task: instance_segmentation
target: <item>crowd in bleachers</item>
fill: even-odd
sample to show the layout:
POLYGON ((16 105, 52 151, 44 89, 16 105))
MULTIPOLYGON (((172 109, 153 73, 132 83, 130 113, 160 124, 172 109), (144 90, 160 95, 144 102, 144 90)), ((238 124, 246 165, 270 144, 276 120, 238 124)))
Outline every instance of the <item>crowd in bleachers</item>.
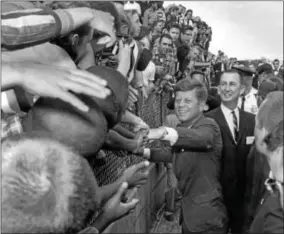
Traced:
POLYGON ((145 184, 149 175, 149 162, 164 162, 167 169, 168 182, 165 194, 165 218, 172 222, 177 202, 181 202, 180 222, 183 233, 276 233, 283 232, 283 67, 276 58, 271 65, 268 61, 251 62, 230 58, 221 51, 216 55, 209 51, 213 30, 208 23, 203 21, 194 10, 177 3, 164 7, 164 1, 1 1, 1 34, 2 68, 1 102, 2 146, 2 223, 1 228, 4 233, 101 233, 114 222, 126 216, 135 209, 139 201, 134 197, 138 187, 145 184), (122 150, 138 156, 142 161, 123 169, 115 183, 99 186, 90 165, 90 160, 103 158, 106 150, 118 151, 122 150), (164 126, 151 129, 146 121, 134 113, 140 100, 147 100, 151 95, 162 94, 168 96, 168 113, 164 126), (160 141, 164 143, 163 147, 151 147, 149 142, 160 141), (89 220, 95 216, 95 221, 88 227, 89 220))

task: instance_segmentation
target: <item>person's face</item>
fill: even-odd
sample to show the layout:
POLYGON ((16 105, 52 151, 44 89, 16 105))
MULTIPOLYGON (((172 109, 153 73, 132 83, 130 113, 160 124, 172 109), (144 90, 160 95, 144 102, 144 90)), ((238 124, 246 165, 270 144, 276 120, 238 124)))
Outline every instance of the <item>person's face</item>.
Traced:
POLYGON ((152 3, 152 8, 153 10, 157 10, 158 8, 158 4, 156 3, 152 3))
POLYGON ((162 37, 162 40, 160 44, 160 47, 163 52, 167 52, 172 46, 172 41, 169 39, 164 37, 163 39, 162 37))
POLYGON ((191 30, 186 30, 183 35, 183 32, 181 35, 182 42, 188 45, 190 45, 192 41, 193 35, 193 31, 191 30))
POLYGON ((142 48, 145 48, 149 50, 150 48, 150 42, 148 38, 146 37, 145 37, 140 40, 140 41, 142 45, 142 48))
POLYGON ((198 81, 203 84, 205 84, 204 76, 201 74, 194 74, 191 78, 193 79, 191 80, 195 80, 198 81))
POLYGON ((252 84, 253 80, 253 76, 244 76, 244 84, 246 88, 250 87, 252 84))
POLYGON ((169 31, 169 35, 171 36, 174 42, 178 40, 180 34, 180 30, 177 28, 171 28, 169 31))
POLYGON ((196 89, 189 91, 180 91, 176 92, 175 103, 175 112, 179 120, 182 122, 190 121, 194 119, 202 113, 204 106, 204 102, 200 102, 197 100, 196 93, 196 89))
POLYGON ((220 96, 223 103, 228 103, 237 102, 240 96, 244 91, 245 87, 241 84, 240 76, 239 75, 234 73, 230 74, 231 73, 224 73, 220 78, 220 83, 218 87, 218 93, 220 96))
POLYGON ((133 35, 131 36, 135 37, 139 36, 141 28, 141 26, 142 26, 140 21, 139 16, 138 14, 134 14, 132 17, 132 23, 133 31, 133 35))
POLYGON ((273 64, 276 70, 277 69, 278 69, 279 66, 279 62, 278 61, 274 61, 273 64))
POLYGON ((192 12, 189 11, 186 15, 186 18, 191 19, 192 17, 192 12))
POLYGON ((76 55, 75 62, 79 61, 86 53, 88 48, 87 46, 89 42, 93 39, 92 38, 94 31, 94 29, 90 27, 89 30, 90 28, 89 34, 85 36, 81 37, 77 34, 74 35, 72 39, 72 48, 74 52, 76 55))
POLYGON ((258 80, 259 84, 263 82, 268 76, 265 72, 263 72, 258 76, 258 80))
POLYGON ((163 22, 158 22, 160 23, 157 23, 154 29, 158 32, 161 33, 163 28, 163 22))
MULTIPOLYGON (((272 152, 267 149, 267 145, 264 140, 268 133, 266 129, 263 126, 262 128, 259 126, 258 115, 256 117, 255 131, 254 129, 255 143, 256 149, 266 157, 274 178, 275 179, 280 182, 283 183, 283 146, 279 147, 272 152)), ((265 100, 260 107, 260 109, 262 108, 265 103, 265 100)))
POLYGON ((200 54, 200 49, 199 51, 198 47, 194 46, 196 47, 192 47, 190 50, 189 55, 188 54, 189 59, 193 59, 197 58, 200 54))

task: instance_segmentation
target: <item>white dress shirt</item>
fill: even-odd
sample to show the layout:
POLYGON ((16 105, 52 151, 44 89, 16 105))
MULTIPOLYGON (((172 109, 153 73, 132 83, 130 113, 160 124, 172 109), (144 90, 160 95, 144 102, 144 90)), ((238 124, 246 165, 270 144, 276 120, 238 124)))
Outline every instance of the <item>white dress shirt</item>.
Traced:
POLYGON ((237 106, 234 110, 232 110, 228 108, 222 103, 221 104, 221 109, 223 113, 230 130, 233 137, 235 139, 234 127, 233 116, 232 111, 236 111, 235 112, 237 119, 238 125, 237 127, 239 132, 239 125, 240 121, 239 110, 237 106))
MULTIPOLYGON (((258 110, 257 99, 256 94, 259 92, 254 88, 252 88, 250 92, 245 96, 244 111, 254 114, 257 114, 258 110)), ((238 103, 238 107, 241 108, 242 102, 242 97, 240 97, 238 103)))

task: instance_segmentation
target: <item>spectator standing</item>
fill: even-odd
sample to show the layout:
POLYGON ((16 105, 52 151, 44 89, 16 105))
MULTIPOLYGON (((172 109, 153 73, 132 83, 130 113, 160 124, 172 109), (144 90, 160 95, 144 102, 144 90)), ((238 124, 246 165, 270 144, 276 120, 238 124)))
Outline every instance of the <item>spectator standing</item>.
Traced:
POLYGON ((273 71, 275 76, 278 76, 279 71, 280 67, 280 61, 277 59, 275 59, 272 64, 273 64, 273 71))
POLYGON ((244 92, 239 99, 238 107, 242 110, 253 114, 256 114, 258 110, 257 101, 257 91, 256 89, 252 87, 253 77, 253 70, 248 67, 243 66, 239 66, 234 68, 238 70, 243 74, 245 88, 244 92))
POLYGON ((238 109, 238 104, 239 98, 244 91, 244 77, 236 70, 228 70, 221 75, 218 90, 221 100, 221 107, 207 113, 206 116, 214 119, 218 124, 221 130, 223 143, 222 156, 221 178, 225 202, 228 211, 229 223, 229 228, 232 233, 242 233, 243 225, 244 221, 243 216, 244 198, 246 182, 246 169, 244 166, 247 162, 247 156, 254 139, 253 138, 255 120, 255 116, 252 114, 238 109))
POLYGON ((156 11, 158 8, 158 3, 155 1, 151 1, 150 3, 150 7, 144 12, 143 19, 143 25, 146 26, 152 27, 154 22, 157 20, 157 16, 156 11))

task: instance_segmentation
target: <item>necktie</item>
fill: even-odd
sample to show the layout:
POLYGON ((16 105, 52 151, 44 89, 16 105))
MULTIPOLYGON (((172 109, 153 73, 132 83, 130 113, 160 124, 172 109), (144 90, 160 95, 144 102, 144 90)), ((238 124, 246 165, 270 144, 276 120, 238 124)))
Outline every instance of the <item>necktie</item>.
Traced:
POLYGON ((233 117, 234 131, 234 136, 235 142, 237 142, 238 136, 238 123, 237 118, 235 112, 235 111, 230 112, 232 113, 233 117))
POLYGON ((241 110, 244 110, 244 106, 245 100, 246 99, 244 95, 242 95, 242 101, 241 106, 241 110))

